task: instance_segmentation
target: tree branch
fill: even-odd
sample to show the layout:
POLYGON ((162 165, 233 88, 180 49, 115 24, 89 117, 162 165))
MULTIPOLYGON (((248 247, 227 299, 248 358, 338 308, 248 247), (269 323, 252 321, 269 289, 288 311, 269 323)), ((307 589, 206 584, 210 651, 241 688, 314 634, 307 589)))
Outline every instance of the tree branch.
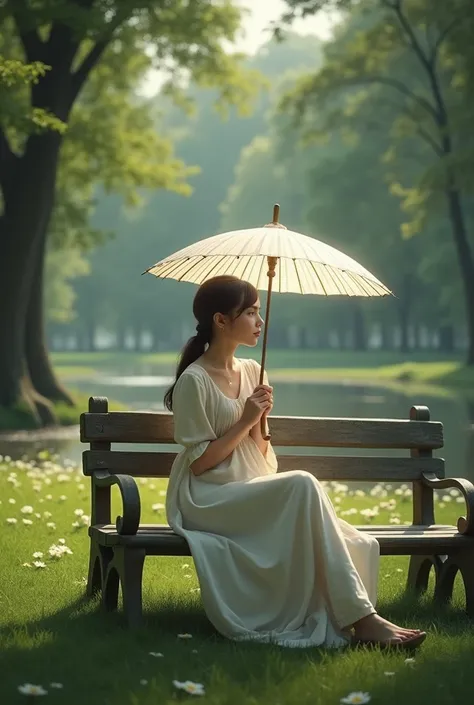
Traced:
POLYGON ((26 28, 23 21, 22 16, 27 15, 29 11, 27 6, 25 0, 7 0, 7 9, 9 9, 14 21, 25 55, 27 62, 31 63, 35 61, 42 60, 44 45, 35 28, 26 28))
POLYGON ((413 93, 406 85, 397 79, 386 76, 366 76, 349 82, 353 84, 377 83, 391 87, 398 91, 418 104, 436 121, 438 116, 435 107, 426 99, 413 93))
POLYGON ((88 76, 100 59, 113 37, 115 30, 129 17, 131 10, 129 9, 126 11, 117 10, 115 17, 108 23, 107 31, 102 38, 98 40, 83 60, 80 65, 73 74, 72 79, 72 86, 73 100, 76 98, 88 76))
POLYGON ((417 125, 417 132, 421 138, 425 140, 425 141, 433 150, 438 157, 443 157, 444 153, 441 147, 433 137, 421 126, 417 125))
POLYGON ((402 0, 396 0, 392 3, 388 3, 388 5, 395 13, 401 26, 409 40, 410 45, 420 62, 431 76, 432 71, 428 57, 425 53, 406 15, 403 10, 402 4, 402 0))
MULTIPOLYGON (((416 131, 419 136, 426 141, 428 145, 432 148, 436 155, 440 157, 444 156, 442 147, 429 132, 419 125, 419 121, 416 114, 408 107, 399 105, 395 102, 385 99, 382 104, 392 107, 397 111, 401 110, 405 112, 407 116, 411 119, 416 127, 416 131)), ((385 122, 384 125, 386 127, 385 122)))
POLYGON ((437 40, 434 45, 431 53, 429 59, 429 63, 433 71, 439 54, 439 51, 443 43, 454 28, 462 22, 463 18, 459 17, 452 20, 444 29, 440 34, 437 40))

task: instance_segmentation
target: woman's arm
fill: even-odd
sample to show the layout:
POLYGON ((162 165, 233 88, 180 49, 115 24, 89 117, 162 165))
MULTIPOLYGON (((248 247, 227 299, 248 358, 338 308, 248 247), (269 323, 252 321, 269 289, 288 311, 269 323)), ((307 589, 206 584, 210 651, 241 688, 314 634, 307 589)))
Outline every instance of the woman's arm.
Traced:
POLYGON ((198 476, 216 466, 228 457, 242 440, 249 434, 252 425, 242 418, 221 437, 215 440, 211 441, 203 454, 191 464, 190 468, 194 475, 198 476))

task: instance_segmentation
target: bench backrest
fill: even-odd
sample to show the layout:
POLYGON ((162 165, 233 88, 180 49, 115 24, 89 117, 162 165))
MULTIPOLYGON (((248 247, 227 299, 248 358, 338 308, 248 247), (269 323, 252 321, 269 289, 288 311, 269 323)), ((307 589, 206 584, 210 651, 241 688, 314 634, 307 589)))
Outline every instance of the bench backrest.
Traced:
MULTIPOLYGON (((444 478, 444 459, 432 457, 432 451, 443 447, 443 423, 431 421, 428 407, 411 407, 409 419, 322 418, 285 416, 270 417, 269 422, 273 446, 283 448, 278 452, 279 470, 305 469, 321 480, 340 480, 414 482, 420 479, 423 473, 432 473, 437 477, 444 478), (301 449, 318 447, 352 449, 409 450, 409 456, 311 455, 291 454, 291 447, 301 449)), ((109 412, 107 398, 93 396, 89 402, 89 412, 82 414, 80 419, 81 441, 92 444, 83 454, 84 474, 90 475, 99 470, 128 474, 137 477, 168 477, 177 450, 172 452, 145 451, 128 451, 112 450, 110 445, 119 443, 174 445, 172 414, 161 412, 109 412)))

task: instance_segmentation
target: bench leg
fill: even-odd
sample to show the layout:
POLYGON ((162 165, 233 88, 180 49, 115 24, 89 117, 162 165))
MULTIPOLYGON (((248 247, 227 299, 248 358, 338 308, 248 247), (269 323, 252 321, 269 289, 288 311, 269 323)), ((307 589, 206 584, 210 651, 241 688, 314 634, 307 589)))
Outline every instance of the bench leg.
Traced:
POLYGON ((105 583, 105 578, 108 566, 113 556, 113 549, 108 547, 102 546, 91 538, 90 551, 89 566, 86 593, 87 597, 91 597, 95 594, 102 591, 105 583))
POLYGON ((118 605, 119 582, 120 582, 119 574, 115 564, 115 555, 107 566, 102 594, 102 607, 108 612, 116 610, 118 605))
POLYGON ((117 547, 114 552, 114 564, 119 576, 122 589, 123 605, 125 619, 128 627, 135 628, 141 626, 142 620, 142 586, 143 568, 146 552, 144 549, 128 549, 125 547, 117 547))
POLYGON ((458 571, 460 572, 464 583, 466 603, 466 611, 469 617, 474 617, 474 558, 471 552, 462 552, 453 556, 449 556, 443 565, 437 586, 435 592, 435 599, 441 603, 446 603, 450 601, 452 597, 455 577, 458 571))
POLYGON ((410 559, 407 581, 407 590, 420 594, 425 592, 427 588, 429 579, 429 575, 432 568, 434 569, 435 577, 435 585, 438 586, 441 572, 447 557, 434 555, 430 556, 425 556, 413 555, 410 559))

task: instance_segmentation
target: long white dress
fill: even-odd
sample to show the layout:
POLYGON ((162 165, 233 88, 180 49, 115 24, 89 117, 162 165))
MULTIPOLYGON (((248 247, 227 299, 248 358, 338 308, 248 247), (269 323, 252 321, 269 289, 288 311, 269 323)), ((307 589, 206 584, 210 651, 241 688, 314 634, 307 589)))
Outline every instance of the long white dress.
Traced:
POLYGON ((337 647, 346 645, 349 633, 344 628, 375 610, 379 556, 378 541, 338 518, 325 491, 311 474, 303 470, 277 473, 277 459, 270 444, 265 458, 251 436, 245 438, 224 462, 197 477, 190 470, 191 463, 202 455, 210 442, 226 433, 240 418, 245 402, 259 382, 259 365, 255 361, 241 359, 241 385, 238 399, 228 398, 198 361, 190 365, 179 378, 173 393, 175 441, 185 449, 177 455, 171 471, 166 503, 168 522, 176 533, 187 539, 196 567, 204 608, 209 619, 221 634, 235 640, 253 640, 291 647, 327 646, 337 647))

